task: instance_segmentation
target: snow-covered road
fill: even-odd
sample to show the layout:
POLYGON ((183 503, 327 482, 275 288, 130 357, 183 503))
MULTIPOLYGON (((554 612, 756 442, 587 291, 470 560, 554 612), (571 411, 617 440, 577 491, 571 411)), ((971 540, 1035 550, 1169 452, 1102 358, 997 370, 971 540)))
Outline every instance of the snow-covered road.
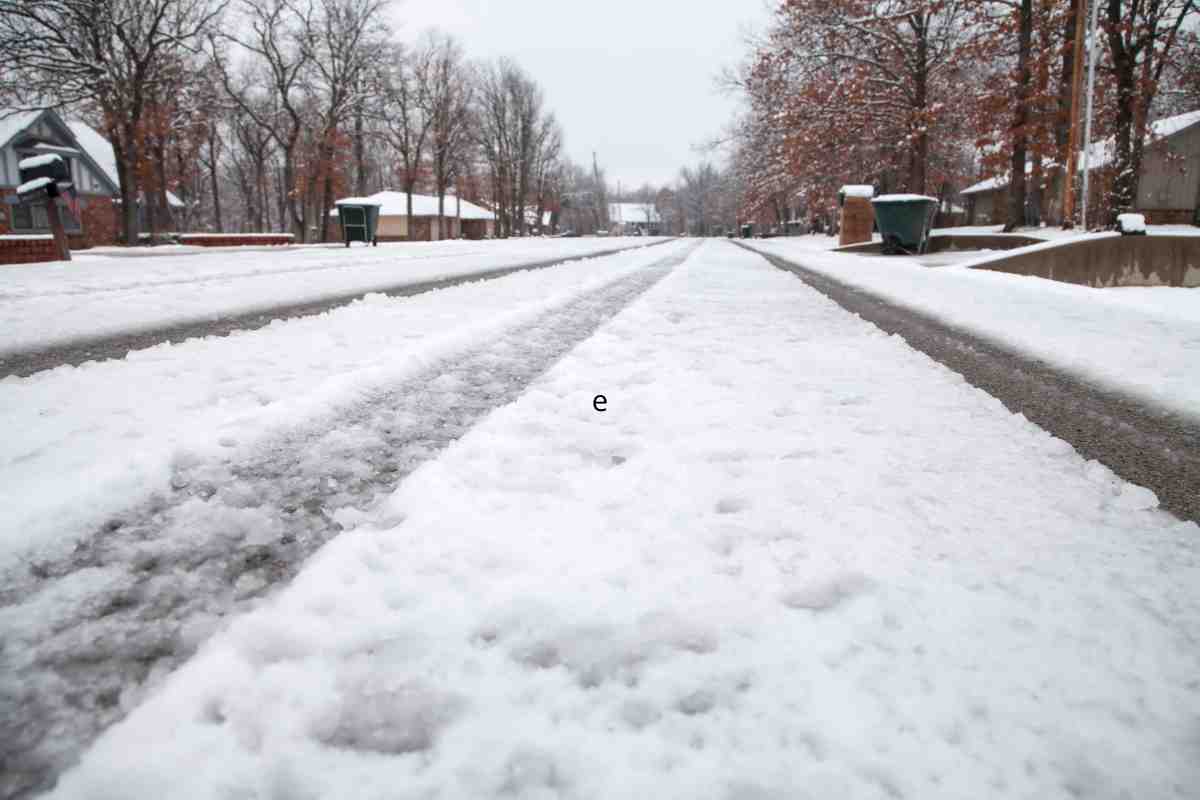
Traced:
POLYGON ((143 331, 360 292, 379 291, 387 288, 554 259, 582 257, 619 248, 642 246, 653 240, 639 237, 560 239, 533 238, 498 240, 384 244, 377 247, 304 246, 292 248, 238 248, 180 254, 166 247, 160 256, 130 257, 112 252, 98 255, 82 252, 74 261, 4 267, 0 272, 0 356, 88 338, 143 331))
POLYGON ((217 633, 153 695, 100 738, 51 796, 62 798, 376 797, 957 798, 1193 797, 1200 774, 1200 529, 1155 509, 1150 493, 1122 481, 893 337, 888 337, 751 253, 711 242, 571 352, 515 401, 500 408, 410 475, 380 507, 339 517, 348 530, 324 546, 287 587, 217 633), (610 403, 602 414, 591 403, 602 392, 610 403))
POLYGON ((828 251, 836 241, 819 235, 748 242, 750 246, 785 259, 898 304, 921 311, 962 330, 1006 346, 1116 392, 1173 413, 1200 419, 1200 290, 1165 287, 1094 288, 1037 278, 971 268, 967 265, 1004 254, 984 254, 943 268, 929 269, 914 258, 861 256, 828 251))
POLYGON ((0 564, 0 702, 7 710, 0 725, 0 798, 54 777, 101 730, 137 704, 144 690, 187 658, 225 616, 292 576, 309 555, 416 467, 455 439, 491 408, 513 399, 529 381, 677 263, 689 249, 682 244, 462 286, 403 301, 375 297, 337 312, 235 337, 161 348, 156 353, 0 384, 0 394, 13 401, 6 428, 14 453, 2 463, 10 480, 0 564), (130 454, 121 445, 133 432, 144 446, 130 454))

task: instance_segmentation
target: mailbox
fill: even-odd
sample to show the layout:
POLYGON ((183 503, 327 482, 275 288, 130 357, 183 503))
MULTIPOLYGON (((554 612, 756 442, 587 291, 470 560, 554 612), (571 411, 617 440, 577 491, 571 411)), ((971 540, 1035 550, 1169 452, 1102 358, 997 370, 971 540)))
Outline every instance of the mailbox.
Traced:
POLYGON ((21 183, 47 176, 56 182, 71 182, 71 175, 67 162, 57 154, 47 154, 22 159, 18 165, 21 183))
POLYGON ((73 187, 68 163, 58 154, 46 154, 22 159, 18 165, 21 186, 17 193, 24 199, 32 199, 36 197, 56 197, 73 187))

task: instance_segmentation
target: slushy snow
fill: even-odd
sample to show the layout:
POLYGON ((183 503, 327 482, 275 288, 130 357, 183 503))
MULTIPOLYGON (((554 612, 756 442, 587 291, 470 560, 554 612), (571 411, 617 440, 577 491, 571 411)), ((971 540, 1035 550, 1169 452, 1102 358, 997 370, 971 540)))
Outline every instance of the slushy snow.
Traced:
POLYGON ((1153 494, 1124 482, 894 337, 888 337, 749 252, 712 242, 575 350, 526 392, 411 475, 382 507, 322 549, 288 588, 217 635, 157 693, 101 737, 51 798, 412 797, 964 798, 1191 797, 1200 781, 1200 529, 1155 509, 1153 494), (602 414, 591 403, 602 392, 610 402, 602 414))

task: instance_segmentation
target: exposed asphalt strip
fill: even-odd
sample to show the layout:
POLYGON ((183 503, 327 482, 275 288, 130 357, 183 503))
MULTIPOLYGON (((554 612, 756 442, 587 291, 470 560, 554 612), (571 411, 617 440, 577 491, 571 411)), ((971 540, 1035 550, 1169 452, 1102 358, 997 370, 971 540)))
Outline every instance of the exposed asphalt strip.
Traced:
POLYGON ((1011 411, 1022 415, 1052 434, 1068 442, 1085 458, 1098 460, 1126 480, 1154 491, 1163 507, 1181 519, 1200 522, 1200 420, 1149 407, 1135 399, 1093 385, 1037 359, 938 320, 920 312, 894 304, 867 291, 843 283, 791 261, 734 242, 780 268, 791 273, 844 308, 891 334, 899 334, 909 345, 963 376, 968 382, 997 398, 1011 411))
POLYGON ((494 279, 520 271, 543 269, 579 260, 597 258, 643 247, 651 247, 672 241, 668 239, 644 245, 609 249, 585 255, 559 258, 485 270, 451 277, 374 289, 361 289, 319 299, 264 308, 213 319, 195 320, 153 329, 71 341, 29 351, 0 354, 0 379, 12 375, 23 377, 65 365, 78 365, 86 362, 124 358, 129 352, 148 348, 164 342, 179 343, 191 338, 218 336, 265 327, 274 321, 319 314, 360 299, 368 294, 383 294, 394 297, 410 296, 474 281, 494 279))
POLYGON ((370 510, 408 474, 457 439, 491 410, 515 400, 540 374, 686 259, 692 247, 567 302, 398 384, 381 387, 349 407, 331 410, 321 419, 255 448, 253 457, 178 466, 169 494, 154 496, 91 532, 83 532, 73 553, 55 562, 26 564, 0 578, 0 798, 25 798, 50 788, 95 737, 134 708, 151 688, 191 655, 229 614, 248 608, 295 575, 310 555, 344 528, 335 518, 337 509, 370 510))

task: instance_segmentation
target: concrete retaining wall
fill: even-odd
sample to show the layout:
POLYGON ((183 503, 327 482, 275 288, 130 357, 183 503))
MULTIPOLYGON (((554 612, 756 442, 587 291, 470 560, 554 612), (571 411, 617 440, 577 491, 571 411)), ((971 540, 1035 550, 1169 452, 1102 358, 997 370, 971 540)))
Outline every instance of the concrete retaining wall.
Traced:
POLYGON ((1179 236, 1151 235, 1147 236, 1108 236, 1065 242, 1059 247, 1041 248, 980 265, 975 268, 1034 276, 1095 287, 1151 286, 1200 287, 1200 236, 1179 236))
MULTIPOLYGON (((928 252, 934 253, 957 250, 1008 250, 1043 243, 1044 239, 1016 234, 938 234, 930 237, 928 252)), ((868 254, 882 254, 882 242, 870 242, 838 248, 837 252, 868 254)))

